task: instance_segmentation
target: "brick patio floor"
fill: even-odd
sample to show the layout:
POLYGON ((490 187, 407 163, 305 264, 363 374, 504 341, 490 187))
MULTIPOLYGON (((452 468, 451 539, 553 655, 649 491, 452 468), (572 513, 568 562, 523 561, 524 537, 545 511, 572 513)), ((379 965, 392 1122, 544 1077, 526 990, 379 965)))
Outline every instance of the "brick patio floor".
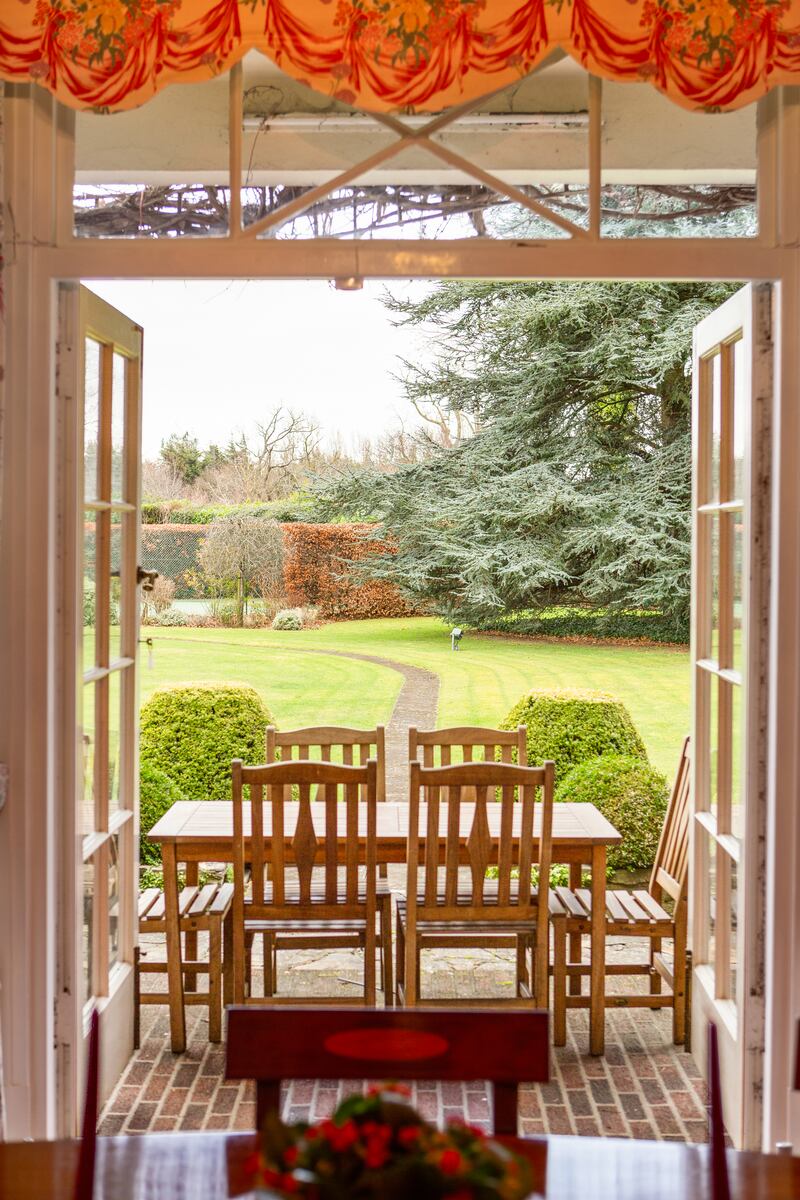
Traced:
MULTIPOLYGON (((671 1010, 612 1009, 607 1012, 606 1053, 601 1059, 588 1055, 588 1014, 584 1011, 569 1012, 569 1044, 553 1052, 550 1084, 524 1087, 520 1109, 520 1134, 559 1133, 649 1138, 698 1142, 706 1140, 705 1088, 692 1058, 671 1043, 671 1010)), ((103 1111, 100 1132, 104 1134, 183 1130, 229 1130, 253 1128, 255 1112, 252 1084, 227 1084, 224 1080, 224 1046, 208 1044, 205 1008, 187 1008, 187 1051, 175 1056, 169 1049, 167 1008, 142 1008, 141 1045, 103 1111)), ((423 994, 442 996, 505 994, 513 976, 513 956, 503 952, 432 952, 423 958, 423 994)), ((281 954, 281 987, 291 993, 310 995, 317 986, 328 995, 333 981, 345 993, 354 991, 362 966, 354 952, 281 954)), ((419 1084, 414 1088, 414 1100, 425 1117, 440 1122, 455 1114, 487 1127, 490 1101, 482 1084, 419 1084)), ((349 1083, 294 1081, 284 1093, 284 1115, 293 1119, 318 1119, 330 1113, 340 1097, 342 1085, 352 1092, 358 1085, 349 1083)), ((609 946, 610 959, 631 951, 627 948, 609 946)), ((161 986, 152 975, 143 977, 143 986, 161 986)), ((160 948, 144 946, 147 954, 160 954, 160 948)))

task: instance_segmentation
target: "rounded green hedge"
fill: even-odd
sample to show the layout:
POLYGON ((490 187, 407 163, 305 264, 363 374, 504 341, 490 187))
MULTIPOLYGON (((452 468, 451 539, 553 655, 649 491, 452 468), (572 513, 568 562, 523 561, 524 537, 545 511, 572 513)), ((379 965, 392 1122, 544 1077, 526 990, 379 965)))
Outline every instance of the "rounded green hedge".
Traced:
POLYGON ((622 842, 608 851, 608 872, 641 870, 652 866, 657 850, 668 799, 668 784, 665 776, 638 757, 618 754, 607 754, 583 762, 573 767, 556 789, 555 800, 559 802, 592 802, 622 835, 622 842))
POLYGON ((146 835, 175 802, 188 799, 181 790, 165 772, 156 767, 152 763, 143 761, 140 766, 139 802, 140 822, 140 864, 161 865, 160 847, 149 841, 146 835))
POLYGON ((140 715, 140 760, 163 770, 190 799, 229 799, 231 794, 230 763, 234 757, 251 763, 263 761, 266 727, 275 721, 254 688, 232 684, 196 684, 157 690, 143 706, 140 715))
POLYGON ((624 754, 647 760, 647 755, 644 745, 624 704, 613 696, 597 692, 571 690, 551 691, 533 691, 518 701, 501 724, 503 729, 516 729, 521 723, 527 727, 528 762, 533 766, 549 759, 554 761, 557 780, 562 779, 569 769, 578 763, 603 754, 624 754))

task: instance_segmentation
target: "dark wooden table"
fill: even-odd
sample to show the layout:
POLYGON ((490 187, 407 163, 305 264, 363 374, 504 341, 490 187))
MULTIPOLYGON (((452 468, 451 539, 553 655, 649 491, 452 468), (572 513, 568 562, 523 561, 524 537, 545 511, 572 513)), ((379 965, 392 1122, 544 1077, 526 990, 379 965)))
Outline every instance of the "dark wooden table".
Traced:
MULTIPOLYGON (((711 1200, 707 1148, 676 1143, 569 1137, 552 1137, 537 1139, 501 1139, 531 1160, 535 1192, 550 1200, 711 1200)), ((242 1166, 255 1145, 252 1134, 153 1134, 148 1136, 99 1138, 96 1200, 221 1200, 246 1194, 249 1186, 242 1166)), ((78 1142, 0 1144, 0 1195, 5 1200, 71 1200, 78 1155, 78 1142)), ((728 1151, 732 1200, 796 1200, 800 1193, 800 1158, 728 1151)))
MULTIPOLYGON (((187 883, 195 883, 198 862, 228 863, 233 861, 232 803, 227 801, 183 801, 175 803, 148 834, 150 840, 161 845, 164 879, 171 1036, 173 1052, 185 1050, 185 1028, 179 923, 177 864, 187 863, 187 883)), ((572 885, 580 885, 581 865, 590 865, 592 898, 590 1004, 590 1049, 593 1054, 604 1053, 605 896, 607 847, 619 842, 622 837, 592 803, 559 803, 553 809, 553 862, 570 864, 572 885)), ((408 805, 384 802, 378 804, 377 831, 377 861, 381 863, 403 863, 406 859, 408 805)), ((311 804, 312 816, 318 838, 325 837, 325 804, 311 804)), ((474 805, 461 805, 461 837, 465 844, 472 827, 474 805)), ((290 858, 294 830, 289 809, 285 821, 285 855, 290 858)), ((500 805, 495 813, 489 805, 490 834, 499 840, 500 805)), ((249 833, 249 804, 244 806, 244 833, 249 833)), ((265 806, 265 837, 270 837, 269 808, 265 806)), ((420 806, 420 828, 425 828, 425 805, 420 806)), ((534 822, 534 850, 538 844, 538 818, 534 822)), ((361 824, 366 832, 366 818, 361 824)))

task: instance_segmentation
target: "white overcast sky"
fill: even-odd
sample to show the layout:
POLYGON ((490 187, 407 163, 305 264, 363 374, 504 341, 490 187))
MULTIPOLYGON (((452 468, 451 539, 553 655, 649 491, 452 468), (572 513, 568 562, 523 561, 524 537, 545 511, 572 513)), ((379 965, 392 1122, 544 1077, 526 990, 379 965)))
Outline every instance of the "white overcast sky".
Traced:
MULTIPOLYGON (((143 457, 156 458, 162 439, 188 431, 202 444, 225 444, 233 434, 251 429, 261 414, 281 405, 312 414, 329 434, 341 432, 346 444, 363 435, 373 437, 413 415, 394 376, 401 370, 399 359, 416 360, 425 353, 425 342, 418 332, 393 326, 380 300, 385 284, 368 280, 360 292, 341 292, 325 281, 91 281, 86 285, 144 328, 143 457)), ((430 283, 392 283, 393 293, 422 296, 431 288, 430 283)))

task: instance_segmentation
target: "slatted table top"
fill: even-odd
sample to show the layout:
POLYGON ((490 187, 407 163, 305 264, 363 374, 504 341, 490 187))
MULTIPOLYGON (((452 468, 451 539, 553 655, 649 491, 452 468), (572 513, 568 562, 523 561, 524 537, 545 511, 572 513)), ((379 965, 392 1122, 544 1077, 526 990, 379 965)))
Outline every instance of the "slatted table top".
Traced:
MULTIPOLYGON (((201 843, 218 844, 233 840, 232 801, 179 801, 174 804, 148 834, 150 840, 157 843, 201 843)), ((553 847, 579 844, 583 847, 594 845, 612 845, 621 841, 621 835, 593 804, 587 803, 558 803, 553 808, 553 847)), ((385 802, 377 805, 377 842, 405 843, 408 831, 408 808, 406 804, 385 802)), ((474 805, 466 802, 461 805, 461 836, 466 840, 472 828, 474 805)), ((312 802, 311 808, 315 829, 321 837, 325 835, 325 804, 312 802)), ((489 804, 488 809, 489 828, 493 839, 500 835, 500 805, 489 804)), ((287 805, 284 834, 288 840, 293 836, 297 805, 287 805)), ((250 805, 245 803, 243 815, 245 834, 250 834, 250 805)), ((361 804, 359 826, 362 836, 366 835, 366 806, 361 804)), ((271 834, 269 805, 264 805, 265 837, 271 834)), ((426 828, 426 808, 424 804, 420 807, 420 830, 426 828)), ((444 811, 440 814, 440 835, 445 836, 447 817, 444 811)), ((538 805, 534 821, 534 836, 539 836, 538 805)), ((516 813, 515 834, 519 833, 519 817, 516 813)), ((341 833, 344 839, 344 820, 341 833)))
MULTIPOLYGON (((501 1139, 531 1161, 535 1193, 548 1200, 711 1200, 708 1148, 678 1143, 571 1137, 552 1137, 537 1139, 501 1139)), ((180 1195, 196 1200, 220 1200, 247 1195, 248 1185, 242 1167, 255 1142, 251 1134, 155 1134, 99 1139, 95 1200, 173 1200, 180 1195)), ((0 1145, 0 1193, 4 1200, 71 1200, 78 1157, 78 1142, 43 1142, 0 1145)), ((731 1200, 795 1200, 800 1194, 800 1158, 728 1152, 731 1200)))

